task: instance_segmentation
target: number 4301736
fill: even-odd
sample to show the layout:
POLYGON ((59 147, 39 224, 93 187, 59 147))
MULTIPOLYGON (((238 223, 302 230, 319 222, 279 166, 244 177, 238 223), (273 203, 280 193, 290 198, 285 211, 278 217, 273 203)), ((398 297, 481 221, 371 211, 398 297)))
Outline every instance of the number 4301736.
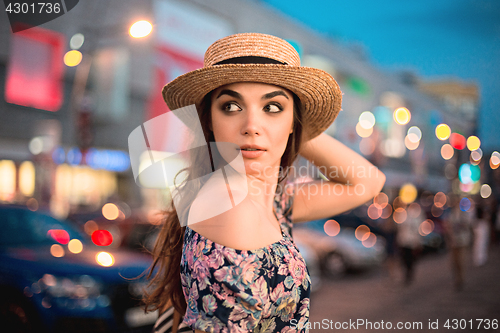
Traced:
POLYGON ((54 3, 46 2, 41 2, 37 3, 9 3, 6 8, 6 12, 10 13, 19 14, 39 14, 44 13, 49 14, 54 13, 58 14, 61 10, 61 4, 58 2, 54 3))
POLYGON ((494 320, 486 319, 477 319, 473 320, 473 319, 468 320, 462 319, 448 319, 443 326, 448 329, 498 329, 499 325, 498 323, 498 319, 492 319, 494 320))

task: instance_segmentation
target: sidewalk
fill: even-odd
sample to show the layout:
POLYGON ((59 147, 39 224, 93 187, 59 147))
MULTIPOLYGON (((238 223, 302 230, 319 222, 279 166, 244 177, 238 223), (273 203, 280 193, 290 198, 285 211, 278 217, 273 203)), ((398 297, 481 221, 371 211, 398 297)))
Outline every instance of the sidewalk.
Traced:
POLYGON ((490 248, 488 261, 483 267, 474 267, 471 262, 470 253, 467 258, 465 285, 462 291, 456 292, 453 288, 448 254, 429 255, 417 262, 414 284, 406 287, 399 283, 389 283, 382 270, 359 276, 348 277, 339 281, 327 281, 311 300, 311 325, 316 324, 316 329, 311 329, 310 333, 332 331, 350 332, 359 331, 375 331, 382 332, 389 331, 387 324, 382 327, 381 321, 392 323, 392 331, 406 331, 395 327, 398 322, 417 323, 408 331, 431 332, 471 332, 484 331, 489 332, 500 331, 500 322, 497 329, 485 329, 486 323, 481 323, 479 319, 500 320, 500 247, 498 244, 490 248), (429 321, 435 323, 437 319, 437 329, 429 329, 429 321), (352 324, 358 320, 360 324, 371 322, 372 326, 361 325, 357 326, 352 324), (450 329, 443 326, 449 318, 450 329), (339 329, 335 330, 335 323, 339 329))

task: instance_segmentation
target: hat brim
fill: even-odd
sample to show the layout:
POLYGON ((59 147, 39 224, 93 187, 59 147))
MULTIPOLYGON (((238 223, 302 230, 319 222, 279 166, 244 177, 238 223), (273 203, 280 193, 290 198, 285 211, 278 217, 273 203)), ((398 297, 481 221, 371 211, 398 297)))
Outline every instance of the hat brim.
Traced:
POLYGON ((260 82, 283 87, 295 93, 302 103, 302 116, 305 133, 308 139, 314 138, 328 128, 333 122, 341 109, 342 93, 335 79, 325 71, 309 67, 300 67, 272 64, 226 64, 202 68, 182 75, 165 85, 162 91, 163 97, 166 103, 171 110, 194 104, 199 104, 206 94, 217 88, 228 84, 240 82, 260 82))

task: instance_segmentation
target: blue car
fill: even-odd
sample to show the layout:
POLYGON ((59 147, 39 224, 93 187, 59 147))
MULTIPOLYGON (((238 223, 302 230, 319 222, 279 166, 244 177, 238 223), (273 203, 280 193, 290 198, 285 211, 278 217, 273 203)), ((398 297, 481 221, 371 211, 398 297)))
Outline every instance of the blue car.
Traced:
POLYGON ((138 278, 151 265, 151 256, 131 251, 110 249, 109 247, 95 245, 68 222, 58 220, 47 214, 28 210, 22 207, 0 206, 0 321, 5 329, 10 327, 10 332, 150 332, 157 316, 154 312, 146 314, 140 306, 140 300, 146 284, 143 276, 138 278))

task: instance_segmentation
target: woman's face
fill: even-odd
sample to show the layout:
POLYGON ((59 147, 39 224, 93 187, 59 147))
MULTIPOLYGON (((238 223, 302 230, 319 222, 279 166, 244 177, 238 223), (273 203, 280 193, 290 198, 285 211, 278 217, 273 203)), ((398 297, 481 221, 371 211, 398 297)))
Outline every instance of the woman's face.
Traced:
POLYGON ((237 145, 241 151, 247 174, 258 175, 271 175, 273 170, 280 165, 281 158, 286 148, 289 137, 293 130, 293 119, 294 105, 292 93, 285 89, 277 86, 260 83, 235 83, 220 87, 213 92, 211 104, 211 127, 216 142, 228 142, 237 145))

